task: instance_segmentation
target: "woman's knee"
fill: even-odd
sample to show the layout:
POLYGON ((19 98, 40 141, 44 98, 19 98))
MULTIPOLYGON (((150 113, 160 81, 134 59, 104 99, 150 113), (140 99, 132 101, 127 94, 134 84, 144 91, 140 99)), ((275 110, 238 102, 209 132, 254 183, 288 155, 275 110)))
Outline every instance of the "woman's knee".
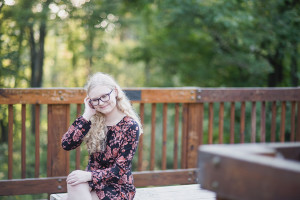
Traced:
POLYGON ((68 195, 68 199, 91 199, 90 188, 88 184, 89 183, 79 183, 81 184, 73 185, 67 184, 68 195))

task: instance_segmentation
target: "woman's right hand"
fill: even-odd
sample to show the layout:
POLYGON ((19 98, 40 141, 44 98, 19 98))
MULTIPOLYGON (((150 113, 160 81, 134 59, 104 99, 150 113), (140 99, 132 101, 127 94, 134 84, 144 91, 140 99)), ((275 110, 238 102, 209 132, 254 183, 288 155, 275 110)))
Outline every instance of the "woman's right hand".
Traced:
POLYGON ((88 122, 92 116, 96 114, 96 112, 95 108, 92 107, 89 102, 90 98, 88 97, 87 96, 84 100, 85 106, 84 114, 82 115, 88 122))

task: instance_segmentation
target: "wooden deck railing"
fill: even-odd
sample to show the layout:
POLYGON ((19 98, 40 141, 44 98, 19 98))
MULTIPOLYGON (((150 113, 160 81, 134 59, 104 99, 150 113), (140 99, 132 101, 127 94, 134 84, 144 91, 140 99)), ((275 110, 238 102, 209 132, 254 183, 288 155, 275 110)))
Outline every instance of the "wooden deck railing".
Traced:
MULTIPOLYGON (((300 88, 205 88, 129 88, 125 91, 140 114, 141 119, 145 127, 145 132, 140 139, 134 175, 136 186, 184 184, 196 183, 197 153, 197 147, 202 144, 225 143, 243 143, 300 141, 300 88), (260 109, 258 117, 256 111, 260 109)), ((72 121, 81 113, 83 108, 82 103, 86 94, 83 89, 75 88, 54 88, 50 89, 0 89, 0 103, 4 118, 0 120, 7 121, 8 126, 7 165, 7 171, 0 171, 5 174, 0 183, 0 195, 11 195, 66 192, 65 179, 71 168, 79 169, 85 155, 82 154, 80 148, 76 149, 75 160, 75 166, 70 166, 70 153, 65 151, 61 147, 60 140, 72 121), (29 141, 26 140, 28 133, 28 107, 31 103, 35 108, 35 130, 34 137, 35 155, 30 155, 26 153, 29 141), (47 121, 46 130, 47 150, 41 148, 41 124, 45 126, 41 119, 42 114, 40 107, 47 105, 47 121), (40 166, 41 151, 47 151, 47 172, 44 178, 39 170, 44 166, 40 166), (26 175, 28 170, 27 158, 35 156, 34 174, 31 178, 26 175), (19 164, 15 165, 14 155, 19 153, 21 157, 19 164), (16 144, 15 138, 20 137, 21 144, 16 144), (19 178, 14 174, 17 170, 21 171, 19 178), (19 145, 20 152, 16 152, 15 146, 19 145), (73 109, 75 104, 75 115, 70 114, 73 109), (16 125, 16 119, 20 120, 20 126, 16 125)), ((0 157, 6 157, 5 152, 0 152, 0 157)))

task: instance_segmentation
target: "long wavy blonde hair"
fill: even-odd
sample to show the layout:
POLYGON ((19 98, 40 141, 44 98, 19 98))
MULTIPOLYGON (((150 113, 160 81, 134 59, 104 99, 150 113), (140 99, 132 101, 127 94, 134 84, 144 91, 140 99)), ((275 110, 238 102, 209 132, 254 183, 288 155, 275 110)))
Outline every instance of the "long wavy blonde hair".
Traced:
MULTIPOLYGON (((142 126, 138 114, 134 110, 129 100, 123 91, 113 78, 110 75, 99 72, 90 77, 85 87, 87 94, 94 88, 97 86, 105 86, 111 89, 117 89, 116 105, 118 109, 126 115, 134 119, 138 123, 141 135, 143 132, 142 126)), ((107 128, 105 122, 105 118, 103 114, 98 111, 91 119, 91 127, 88 133, 83 140, 86 142, 89 154, 100 152, 104 151, 106 146, 106 140, 107 128)))

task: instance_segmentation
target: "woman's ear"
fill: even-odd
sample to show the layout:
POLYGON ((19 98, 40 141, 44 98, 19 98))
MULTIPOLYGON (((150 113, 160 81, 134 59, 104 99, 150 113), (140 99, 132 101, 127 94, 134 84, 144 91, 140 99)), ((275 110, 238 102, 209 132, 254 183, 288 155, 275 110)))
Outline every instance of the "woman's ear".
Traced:
POLYGON ((116 99, 119 99, 119 95, 118 97, 119 93, 117 88, 115 88, 114 91, 115 91, 115 95, 116 99))
POLYGON ((116 98, 118 101, 122 100, 123 96, 122 92, 118 92, 120 91, 116 88, 115 90, 116 94, 116 98))

